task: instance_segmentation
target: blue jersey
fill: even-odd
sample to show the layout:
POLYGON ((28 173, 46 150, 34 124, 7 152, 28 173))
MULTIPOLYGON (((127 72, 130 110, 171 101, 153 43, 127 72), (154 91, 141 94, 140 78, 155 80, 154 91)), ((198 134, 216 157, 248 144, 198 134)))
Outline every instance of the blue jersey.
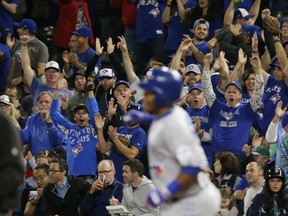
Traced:
MULTIPOLYGON (((13 20, 13 14, 12 14, 2 5, 0 5, 0 35, 1 37, 5 37, 9 34, 13 35, 14 31, 13 20)), ((19 0, 5 0, 5 2, 9 4, 13 4, 17 6, 19 2, 19 0)))
POLYGON ((30 144, 30 148, 32 153, 32 155, 36 156, 39 152, 46 150, 50 151, 51 150, 55 147, 65 143, 65 137, 63 133, 53 124, 47 124, 47 120, 42 120, 40 114, 32 114, 32 115, 28 117, 27 122, 25 127, 21 132, 22 142, 25 144, 30 144))
POLYGON ((83 128, 79 128, 76 124, 70 122, 64 117, 59 113, 59 100, 53 100, 50 110, 50 114, 52 119, 63 131, 67 136, 67 155, 68 171, 68 175, 80 176, 85 175, 96 175, 97 169, 97 165, 96 146, 98 142, 98 139, 95 126, 94 115, 99 111, 97 102, 95 98, 88 98, 88 108, 90 120, 90 124, 83 128))
POLYGON ((210 109, 212 119, 213 123, 213 128, 212 143, 215 147, 216 152, 215 153, 223 151, 229 151, 238 156, 246 156, 242 151, 243 146, 248 143, 250 134, 250 130, 255 114, 252 109, 250 103, 246 104, 240 104, 235 107, 228 107, 225 103, 221 103, 217 98, 210 109))
MULTIPOLYGON (((195 124, 196 119, 199 118, 200 118, 201 122, 201 130, 202 128, 205 132, 209 133, 209 131, 212 127, 212 125, 209 116, 210 114, 209 107, 206 105, 199 109, 194 109, 190 107, 187 110, 188 113, 192 120, 193 124, 195 124)), ((210 143, 201 141, 201 144, 203 148, 207 158, 210 166, 212 165, 213 161, 213 146, 211 145, 211 141, 210 143)))
MULTIPOLYGON (((123 137, 129 140, 130 141, 130 145, 135 147, 139 150, 139 154, 135 157, 138 158, 141 156, 143 147, 147 144, 147 136, 144 130, 139 126, 138 126, 134 128, 129 128, 125 126, 122 126, 117 129, 117 132, 118 136, 123 137)), ((109 155, 109 157, 114 163, 116 172, 115 177, 121 182, 123 182, 122 170, 124 162, 128 159, 124 155, 120 153, 114 145, 109 155)))
MULTIPOLYGON (((4 56, 2 59, 0 59, 0 92, 4 92, 6 86, 6 82, 9 71, 11 64, 11 57, 10 50, 8 46, 4 44, 0 44, 0 52, 2 52, 4 56)), ((0 16, 1 17, 1 14, 0 16)), ((0 19, 1 21, 1 18, 0 19)))
POLYGON ((272 120, 275 114, 275 110, 277 103, 281 100, 283 103, 283 109, 288 103, 288 88, 282 79, 282 81, 276 81, 274 77, 270 75, 265 86, 264 93, 262 100, 263 104, 263 115, 264 117, 262 123, 264 132, 266 132, 270 123, 272 120))
MULTIPOLYGON (((44 84, 36 77, 34 77, 31 84, 29 88, 29 92, 32 94, 33 98, 33 103, 35 107, 37 104, 37 99, 40 93, 45 92, 43 91, 47 91, 53 93, 57 90, 55 88, 51 88, 44 84)), ((60 99, 64 94, 68 94, 68 98, 71 98, 73 96, 70 90, 69 90, 65 88, 63 90, 62 88, 60 95, 60 99)))
POLYGON ((166 4, 162 1, 152 0, 138 0, 137 3, 136 25, 136 36, 137 42, 141 43, 145 43, 148 41, 146 40, 157 38, 164 37, 164 26, 162 22, 162 15, 165 5, 166 4))
MULTIPOLYGON (((183 24, 180 17, 178 10, 175 14, 173 14, 169 22, 166 42, 165 47, 168 50, 173 50, 176 52, 180 45, 183 38, 183 34, 187 34, 187 29, 183 24)), ((189 8, 195 7, 197 3, 193 0, 189 0, 183 5, 185 10, 186 10, 189 8)))
MULTIPOLYGON (((82 53, 78 51, 74 54, 76 54, 78 58, 78 62, 82 65, 84 65, 86 67, 89 62, 94 56, 96 53, 93 49, 89 47, 86 51, 82 53)), ((75 66, 73 65, 72 69, 74 74, 75 73, 79 70, 76 66, 75 66)))

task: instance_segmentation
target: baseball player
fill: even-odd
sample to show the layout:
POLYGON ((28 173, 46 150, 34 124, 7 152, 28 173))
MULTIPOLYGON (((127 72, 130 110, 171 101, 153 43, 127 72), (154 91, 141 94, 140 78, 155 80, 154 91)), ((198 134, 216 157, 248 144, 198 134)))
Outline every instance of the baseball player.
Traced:
MULTIPOLYGON (((163 67, 159 69, 153 69, 147 77, 148 78, 139 85, 144 91, 143 104, 147 112, 156 116, 150 127, 148 134, 148 150, 150 171, 153 182, 157 188, 148 192, 147 197, 148 203, 153 206, 161 206, 161 215, 168 216, 182 215, 180 216, 196 215, 215 216, 220 205, 220 193, 210 181, 205 170, 208 166, 207 159, 203 150, 201 147, 199 138, 196 136, 192 122, 187 113, 181 108, 173 104, 179 99, 182 88, 182 78, 178 72, 167 67, 163 67)), ((149 114, 144 115, 135 111, 129 111, 123 121, 144 121, 151 118, 149 114)))

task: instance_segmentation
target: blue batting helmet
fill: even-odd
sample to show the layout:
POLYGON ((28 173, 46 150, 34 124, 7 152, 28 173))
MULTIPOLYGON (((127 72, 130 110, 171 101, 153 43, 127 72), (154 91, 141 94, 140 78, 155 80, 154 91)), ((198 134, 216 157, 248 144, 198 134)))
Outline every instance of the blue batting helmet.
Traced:
POLYGON ((162 67, 160 68, 151 70, 146 74, 146 78, 143 82, 139 84, 139 87, 143 89, 145 91, 154 93, 156 95, 155 102, 159 107, 170 106, 180 98, 180 96, 182 88, 182 78, 180 74, 176 71, 167 67, 162 67))

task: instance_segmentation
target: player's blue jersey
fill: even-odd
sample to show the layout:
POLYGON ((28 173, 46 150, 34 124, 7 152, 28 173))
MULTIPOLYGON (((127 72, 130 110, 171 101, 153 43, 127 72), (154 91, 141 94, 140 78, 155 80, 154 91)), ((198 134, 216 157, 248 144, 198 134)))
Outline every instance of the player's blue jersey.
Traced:
POLYGON ((249 140, 250 130, 255 114, 252 109, 250 103, 246 104, 240 104, 235 107, 228 107, 225 103, 221 103, 217 98, 210 109, 210 113, 213 123, 212 145, 215 146, 216 153, 223 151, 229 151, 238 156, 246 156, 242 151, 242 147, 247 144, 249 140))
POLYGON ((262 100, 263 104, 263 116, 264 116, 262 121, 263 127, 264 132, 266 132, 270 123, 272 120, 275 114, 275 110, 277 103, 281 100, 283 103, 283 109, 288 103, 288 88, 282 79, 282 81, 276 81, 274 77, 273 76, 269 76, 265 86, 264 93, 262 100))
MULTIPOLYGON (((117 128, 117 133, 119 137, 123 137, 129 140, 130 142, 130 146, 134 146, 135 147, 139 150, 139 154, 135 157, 138 158, 141 156, 143 147, 147 144, 147 136, 145 131, 139 126, 133 128, 129 128, 125 126, 120 126, 122 127, 117 128)), ((115 178, 121 182, 123 182, 122 170, 124 162, 129 159, 126 157, 121 153, 119 151, 114 145, 109 155, 109 157, 114 163, 115 169, 116 171, 115 178)))
POLYGON ((50 114, 52 119, 54 123, 59 125, 59 127, 63 130, 67 137, 67 152, 68 174, 76 176, 91 175, 96 175, 97 171, 97 165, 96 146, 98 143, 98 139, 96 130, 95 126, 94 115, 99 111, 97 102, 95 98, 88 98, 88 108, 90 120, 90 124, 83 128, 79 128, 76 124, 70 122, 64 117, 59 113, 59 100, 53 100, 50 110, 50 114))

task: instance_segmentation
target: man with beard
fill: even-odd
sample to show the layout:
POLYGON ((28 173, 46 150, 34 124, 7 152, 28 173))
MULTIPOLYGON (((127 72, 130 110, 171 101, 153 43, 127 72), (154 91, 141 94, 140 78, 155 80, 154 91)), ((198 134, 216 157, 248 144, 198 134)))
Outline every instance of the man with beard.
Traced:
POLYGON ((198 64, 198 63, 202 65, 203 61, 204 55, 210 52, 210 48, 208 47, 207 46, 207 42, 204 40, 208 37, 209 29, 209 22, 208 22, 204 19, 199 19, 194 22, 193 29, 190 31, 192 32, 194 36, 193 41, 190 46, 190 52, 187 54, 186 59, 186 65, 192 64, 198 64))
POLYGON ((52 121, 49 114, 50 105, 52 100, 52 96, 50 92, 43 92, 38 96, 37 103, 37 109, 38 113, 33 114, 29 117, 27 121, 26 126, 21 132, 22 142, 25 144, 30 144, 30 148, 32 153, 35 157, 39 152, 46 150, 50 151, 55 147, 65 143, 64 140, 64 135, 55 125, 52 121))
MULTIPOLYGON (((75 106, 73 111, 74 115, 74 119, 75 123, 71 123, 63 116, 59 112, 59 97, 61 90, 65 87, 61 81, 58 81, 52 104, 50 109, 51 117, 54 123, 60 125, 67 137, 67 162, 69 166, 68 174, 76 176, 88 181, 88 182, 92 183, 97 171, 97 165, 96 146, 98 142, 94 120, 94 115, 99 111, 97 102, 94 95, 92 87, 89 89, 87 102, 88 106, 85 104, 79 104, 75 106)), ((93 84, 93 79, 90 78, 87 83, 87 85, 93 84)))

